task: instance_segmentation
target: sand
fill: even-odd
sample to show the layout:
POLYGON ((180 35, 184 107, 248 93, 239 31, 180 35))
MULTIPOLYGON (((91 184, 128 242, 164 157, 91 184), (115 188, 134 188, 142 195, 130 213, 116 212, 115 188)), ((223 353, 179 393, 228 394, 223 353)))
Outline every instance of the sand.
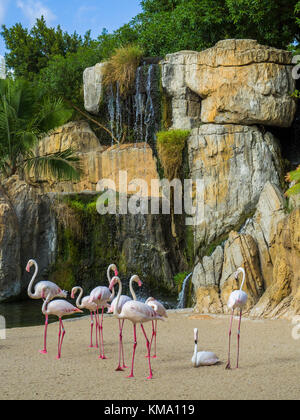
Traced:
MULTIPOLYGON (((7 330, 6 340, 0 340, 0 399, 29 399, 34 400, 47 399, 156 400, 247 399, 300 399, 300 340, 294 340, 292 336, 293 323, 283 320, 268 320, 256 321, 245 319, 242 324, 240 370, 225 371, 227 355, 229 317, 225 316, 194 316, 189 312, 170 312, 168 321, 159 324, 158 339, 158 358, 152 361, 154 379, 147 381, 148 371, 145 341, 139 326, 138 331, 135 370, 135 378, 128 379, 125 372, 116 372, 118 353, 118 321, 112 316, 105 317, 104 326, 105 350, 108 360, 98 359, 97 349, 88 349, 90 321, 88 317, 65 322, 66 333, 63 345, 61 360, 56 360, 58 323, 50 324, 48 328, 48 355, 42 355, 38 352, 43 342, 43 326, 7 330), (196 326, 199 330, 199 345, 202 350, 214 351, 222 362, 218 366, 194 368, 190 365, 194 346, 193 330, 196 326)), ((126 321, 124 331, 124 341, 126 361, 130 366, 132 351, 132 324, 126 321)), ((232 350, 232 365, 235 366, 237 321, 235 321, 232 350)), ((146 324, 146 329, 150 336, 151 324, 146 324)))

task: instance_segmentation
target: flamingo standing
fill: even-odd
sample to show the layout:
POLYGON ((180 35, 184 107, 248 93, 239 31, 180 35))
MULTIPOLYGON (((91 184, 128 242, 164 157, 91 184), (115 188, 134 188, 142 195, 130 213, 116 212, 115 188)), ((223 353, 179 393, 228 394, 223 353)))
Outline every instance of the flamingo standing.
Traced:
MULTIPOLYGON (((124 368, 128 368, 125 364, 124 358, 123 337, 123 331, 125 319, 121 320, 119 318, 119 332, 120 330, 119 339, 120 339, 119 344, 119 363, 117 369, 116 367, 116 371, 124 371, 124 368), (122 354, 123 365, 121 368, 121 356, 122 354)), ((133 275, 130 280, 129 285, 130 290, 133 300, 137 301, 137 298, 133 288, 133 282, 139 283, 138 284, 140 288, 142 285, 142 283, 140 279, 137 275, 133 275)), ((120 312, 125 303, 132 300, 129 296, 123 295, 121 295, 119 301, 117 311, 120 312)), ((108 311, 108 313, 114 313, 115 306, 117 302, 117 296, 112 302, 110 307, 108 311)))
POLYGON ((94 347, 98 348, 98 340, 97 329, 98 327, 96 315, 97 307, 98 309, 97 304, 93 302, 89 303, 90 296, 87 296, 82 299, 81 299, 83 294, 83 290, 81 287, 77 286, 72 289, 71 294, 71 298, 74 299, 76 294, 78 291, 80 292, 77 298, 76 303, 77 308, 82 309, 86 309, 90 311, 91 319, 91 342, 89 348, 94 348, 94 347), (96 326, 96 346, 93 346, 93 334, 94 318, 95 316, 96 326))
MULTIPOLYGON (((32 291, 32 287, 35 279, 38 273, 38 263, 32 259, 28 261, 26 268, 26 272, 30 272, 31 267, 34 265, 35 267, 35 271, 28 286, 27 292, 29 297, 32 299, 43 299, 47 296, 48 302, 56 297, 67 298, 67 292, 60 289, 55 283, 48 281, 41 281, 36 284, 33 293, 32 291)), ((41 354, 47 354, 47 345, 46 347, 47 339, 48 316, 46 313, 45 319, 44 342, 44 346, 43 350, 39 350, 41 354)))
POLYGON ((136 328, 136 324, 141 324, 141 327, 146 340, 146 342, 148 353, 149 371, 149 375, 146 379, 152 379, 153 376, 151 367, 150 354, 150 344, 144 328, 143 323, 149 322, 155 320, 165 320, 160 316, 149 306, 141 302, 132 300, 125 303, 122 308, 120 312, 118 312, 119 303, 122 291, 122 285, 121 281, 118 277, 114 277, 110 284, 110 291, 117 282, 119 285, 119 289, 117 297, 117 301, 114 308, 114 315, 119 319, 126 319, 130 320, 133 324, 134 334, 134 339, 133 354, 132 361, 131 372, 128 378, 134 377, 133 373, 135 353, 137 345, 136 328))
MULTIPOLYGON (((96 314, 97 321, 96 322, 97 326, 96 330, 100 331, 99 332, 99 350, 100 348, 99 358, 103 359, 107 359, 104 353, 103 325, 104 308, 109 308, 109 302, 113 300, 115 293, 113 288, 112 294, 110 289, 104 286, 97 286, 90 294, 89 303, 96 303, 97 307, 96 314), (99 319, 99 313, 98 308, 102 307, 102 311, 101 322, 99 319)), ((113 269, 115 275, 118 275, 118 271, 115 264, 111 264, 107 270, 107 278, 110 285, 111 280, 110 273, 113 269)))
POLYGON ((240 313, 237 338, 238 340, 237 360, 237 364, 236 368, 240 367, 239 366, 240 339, 240 331, 242 316, 242 312, 247 303, 248 297, 246 293, 242 291, 245 281, 245 276, 246 276, 244 268, 238 268, 234 275, 237 280, 241 272, 243 274, 243 278, 240 290, 237 290, 231 293, 227 305, 232 312, 230 323, 229 334, 229 345, 228 358, 228 362, 225 369, 231 369, 230 357, 231 345, 231 337, 233 318, 235 309, 239 309, 240 313))
MULTIPOLYGON (((149 297, 146 301, 145 303, 151 307, 156 313, 162 317, 168 318, 167 312, 164 306, 158 301, 154 298, 153 297, 149 297)), ((154 353, 153 358, 157 358, 156 350, 157 340, 157 320, 153 321, 152 322, 152 337, 150 343, 150 350, 152 346, 153 339, 154 337, 154 353)))
POLYGON ((219 362, 219 360, 215 353, 209 352, 204 351, 198 352, 198 330, 196 327, 194 330, 194 336, 195 344, 194 353, 192 358, 192 362, 194 367, 205 366, 210 366, 215 364, 219 362))
POLYGON ((58 352, 57 359, 61 359, 61 351, 63 340, 65 333, 64 324, 63 326, 62 317, 76 313, 82 313, 83 311, 75 307, 67 301, 59 299, 60 300, 49 301, 47 297, 43 304, 42 310, 43 314, 48 315, 56 315, 59 319, 58 347, 58 352))

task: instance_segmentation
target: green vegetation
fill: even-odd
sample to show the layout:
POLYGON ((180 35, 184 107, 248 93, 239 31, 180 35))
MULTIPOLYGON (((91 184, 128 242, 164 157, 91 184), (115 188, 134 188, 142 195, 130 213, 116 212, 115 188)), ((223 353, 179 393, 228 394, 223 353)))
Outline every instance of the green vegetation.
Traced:
POLYGON ((292 196, 300 193, 300 165, 296 170, 289 173, 288 174, 286 178, 286 181, 294 184, 293 186, 289 188, 285 195, 288 197, 290 197, 292 196))
POLYGON ((143 50, 139 46, 135 45, 130 45, 118 48, 113 54, 110 58, 105 67, 105 70, 103 78, 103 82, 105 86, 113 85, 118 83, 119 87, 120 94, 123 96, 127 94, 131 89, 134 85, 137 67, 139 66, 141 59, 143 55, 143 50))
POLYGON ((32 84, 27 81, 21 79, 14 81, 10 79, 0 80, 0 174, 6 178, 17 173, 21 173, 33 171, 59 179, 79 179, 79 173, 76 167, 78 160, 72 153, 70 149, 40 157, 35 155, 35 147, 41 138, 46 135, 49 131, 63 124, 68 121, 72 113, 63 103, 61 99, 52 99, 45 97, 41 97, 32 84))
POLYGON ((182 157, 183 151, 185 147, 187 138, 191 135, 189 130, 170 130, 168 131, 162 131, 157 133, 157 145, 158 155, 164 171, 165 176, 170 180, 172 180, 179 177, 182 164, 182 157))
POLYGON ((189 272, 181 272, 183 273, 178 273, 178 274, 174 276, 174 283, 177 288, 178 288, 178 292, 180 292, 182 288, 183 283, 186 277, 188 276, 189 272))

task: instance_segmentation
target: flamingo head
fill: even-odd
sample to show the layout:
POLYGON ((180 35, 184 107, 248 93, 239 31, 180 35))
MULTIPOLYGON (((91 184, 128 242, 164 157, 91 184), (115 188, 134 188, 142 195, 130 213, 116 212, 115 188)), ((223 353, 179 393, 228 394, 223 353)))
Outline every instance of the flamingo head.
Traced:
POLYGON ((235 279, 238 280, 239 276, 240 273, 244 273, 244 269, 240 267, 241 268, 238 268, 236 272, 234 274, 235 279))
POLYGON ((137 286, 141 287, 143 283, 142 282, 139 277, 140 276, 135 275, 132 277, 133 281, 134 281, 139 285, 137 286))
POLYGON ((71 299, 74 299, 75 297, 76 291, 77 293, 77 289, 75 286, 73 289, 72 287, 71 295, 71 299))
POLYGON ((109 286, 109 290, 112 291, 113 288, 118 281, 119 280, 118 276, 114 276, 111 281, 109 286))
POLYGON ((110 267, 114 272, 115 276, 118 276, 118 270, 116 265, 114 264, 113 263, 110 267))
POLYGON ((194 330, 194 338, 196 344, 198 341, 198 330, 196 327, 194 330))
POLYGON ((33 261, 35 260, 29 260, 26 267, 26 271, 29 272, 30 272, 31 267, 33 266, 35 262, 33 261))

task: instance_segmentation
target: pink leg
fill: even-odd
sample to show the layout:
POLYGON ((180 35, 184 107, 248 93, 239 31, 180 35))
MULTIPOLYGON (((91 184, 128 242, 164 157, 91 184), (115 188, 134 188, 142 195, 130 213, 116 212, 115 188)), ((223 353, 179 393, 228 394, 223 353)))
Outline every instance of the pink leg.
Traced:
POLYGON ((239 361, 240 345, 240 332, 242 316, 242 309, 240 312, 240 316, 238 330, 238 334, 237 339, 238 337, 238 342, 237 359, 237 365, 236 367, 238 370, 239 366, 239 361))
POLYGON ((41 354, 47 354, 46 342, 47 338, 47 334, 48 320, 48 315, 45 315, 45 322, 44 339, 44 349, 39 351, 41 354))
POLYGON ((98 320, 97 315, 95 310, 94 314, 95 324, 95 334, 96 346, 94 347, 98 348, 99 347, 98 340, 98 320))
POLYGON ((229 343, 228 358, 228 362, 226 366, 227 371, 228 370, 231 369, 230 357, 231 349, 231 341, 232 327, 234 311, 233 309, 230 322, 229 337, 229 343))
POLYGON ((100 351, 99 357, 100 359, 101 353, 101 333, 100 328, 99 311, 97 307, 96 316, 96 331, 98 338, 97 340, 99 348, 99 353, 100 351))
POLYGON ((122 358, 123 364, 122 368, 124 369, 128 368, 125 363, 124 356, 123 338, 123 332, 124 324, 125 320, 122 321, 122 327, 121 325, 122 331, 122 346, 121 344, 122 358))
POLYGON ((133 352, 132 363, 131 372, 129 376, 126 378, 130 378, 134 377, 133 373, 134 363, 135 353, 137 345, 136 329, 136 325, 135 323, 133 327, 134 329, 134 341, 133 352))
MULTIPOLYGON (((155 336, 155 332, 154 321, 152 321, 152 335, 150 343, 150 354, 151 352, 152 344, 154 336, 155 336)), ((144 357, 148 357, 148 353, 147 355, 144 357)))
POLYGON ((93 327, 94 323, 93 314, 94 313, 90 312, 91 318, 91 340, 89 348, 93 348, 94 347, 93 344, 93 327))
POLYGON ((102 308, 102 313, 100 325, 101 342, 102 346, 102 356, 101 353, 101 348, 100 350, 100 354, 99 358, 100 358, 104 360, 108 358, 104 355, 104 347, 103 330, 103 321, 104 309, 104 305, 102 308))
POLYGON ((147 348, 148 352, 148 356, 149 370, 149 377, 148 375, 147 379, 152 379, 153 376, 151 366, 150 357, 151 359, 150 352, 150 344, 148 338, 144 329, 143 324, 141 324, 141 327, 145 337, 146 341, 147 348))
POLYGON ((153 358, 157 358, 157 328, 158 322, 159 321, 155 320, 155 324, 154 337, 154 355, 152 356, 153 358))
POLYGON ((57 359, 60 359, 61 357, 61 350, 64 337, 65 333, 65 331, 62 320, 63 319, 59 318, 59 329, 58 348, 58 352, 57 359), (62 336, 61 333, 61 329, 62 331, 62 336))
POLYGON ((122 328, 120 318, 119 320, 119 363, 117 369, 116 367, 116 371, 123 371, 123 370, 121 366, 121 360, 122 344, 122 328))

